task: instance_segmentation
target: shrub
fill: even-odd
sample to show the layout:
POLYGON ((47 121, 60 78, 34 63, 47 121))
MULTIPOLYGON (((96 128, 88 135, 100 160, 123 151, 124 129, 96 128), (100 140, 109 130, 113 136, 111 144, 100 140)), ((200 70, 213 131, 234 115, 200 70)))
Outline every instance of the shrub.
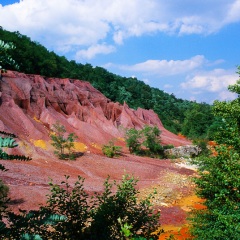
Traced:
POLYGON ((98 207, 93 210, 92 221, 90 229, 93 239, 102 239, 106 240, 119 239, 123 239, 122 226, 126 224, 131 225, 131 231, 135 236, 150 238, 150 236, 157 239, 157 235, 151 235, 158 227, 159 214, 155 214, 151 205, 150 200, 152 196, 148 196, 145 200, 137 201, 137 194, 140 193, 136 190, 137 180, 132 177, 128 175, 124 175, 121 182, 117 185, 115 181, 112 185, 109 181, 109 177, 104 183, 105 189, 103 194, 98 195, 95 203, 98 207), (112 191, 113 186, 117 188, 115 195, 112 191), (118 221, 121 219, 121 222, 118 221))
POLYGON ((147 125, 141 130, 144 139, 143 144, 146 148, 148 148, 151 153, 161 153, 159 152, 163 150, 163 148, 160 144, 160 140, 159 137, 161 132, 156 126, 152 127, 151 127, 147 125))
POLYGON ((170 149, 174 148, 174 145, 170 144, 166 145, 163 146, 164 151, 166 149, 170 149))
POLYGON ((65 127, 58 122, 55 122, 57 123, 53 125, 53 132, 50 136, 53 142, 52 141, 52 146, 54 146, 56 150, 55 149, 54 154, 58 156, 60 160, 61 159, 66 159, 75 160, 75 155, 73 151, 74 147, 74 142, 77 138, 77 136, 73 133, 68 134, 68 135, 69 136, 65 137, 66 130, 65 127), (67 149, 68 150, 68 154, 65 153, 65 149, 67 149))
MULTIPOLYGON (((0 137, 0 159, 5 161, 8 160, 14 160, 14 159, 23 161, 27 161, 31 160, 31 158, 27 157, 23 155, 17 155, 7 154, 4 150, 3 152, 3 148, 14 148, 18 146, 15 139, 17 136, 11 133, 3 132, 5 131, 0 131, 1 136, 2 135, 6 136, 8 137, 0 137)), ((1 179, 0 180, 0 235, 1 235, 7 231, 6 222, 7 209, 7 205, 9 202, 8 194, 9 188, 5 185, 1 179)), ((7 171, 7 170, 1 163, 0 166, 0 171, 7 171)))
MULTIPOLYGON (((202 156, 194 160, 194 163, 198 164, 198 176, 193 179, 196 185, 196 191, 197 195, 205 200, 203 203, 205 209, 193 212, 191 216, 191 230, 194 236, 194 239, 206 239, 213 240, 217 239, 236 240, 240 239, 240 180, 239 176, 240 170, 240 104, 240 80, 238 80, 236 84, 230 85, 228 89, 232 92, 238 94, 237 98, 231 101, 215 101, 213 107, 214 114, 221 119, 221 123, 214 135, 215 147, 215 153, 211 156, 202 156)), ((240 67, 238 67, 239 73, 240 75, 240 67)))
POLYGON ((9 189, 7 185, 6 186, 0 178, 0 234, 1 232, 1 226, 4 227, 6 226, 2 223, 3 217, 7 208, 7 206, 8 200, 9 200, 7 196, 8 196, 9 189))
POLYGON ((139 155, 143 154, 148 155, 152 157, 158 157, 163 154, 163 148, 160 143, 160 134, 161 132, 156 126, 152 127, 147 125, 146 124, 142 130, 137 130, 133 128, 127 130, 125 136, 127 145, 129 149, 130 153, 134 153, 139 155))
POLYGON ((5 232, 1 235, 5 239, 73 239, 100 240, 125 239, 122 226, 131 226, 131 234, 138 239, 158 239, 157 233, 152 235, 159 227, 159 214, 155 214, 150 203, 150 195, 145 200, 137 201, 137 196, 138 192, 136 189, 137 180, 125 174, 119 184, 115 182, 111 183, 108 177, 106 181, 105 180, 103 193, 97 194, 90 198, 83 188, 84 179, 79 176, 73 187, 68 182, 69 176, 66 176, 66 180, 62 182, 60 186, 56 184, 50 183, 50 193, 48 197, 46 206, 42 206, 39 210, 27 212, 22 210, 20 214, 8 213, 8 220, 9 224, 5 232), (112 188, 116 189, 116 192, 113 192, 112 188))
POLYGON ((201 150, 200 154, 203 155, 207 156, 211 153, 210 152, 208 148, 208 141, 204 139, 200 139, 198 140, 194 140, 193 143, 194 144, 198 146, 201 150))
POLYGON ((127 147, 129 148, 130 153, 136 153, 136 154, 140 152, 141 150, 141 132, 133 128, 132 128, 128 130, 127 130, 125 135, 127 147))
POLYGON ((114 145, 114 141, 111 141, 107 144, 109 145, 104 145, 102 149, 102 151, 104 154, 105 155, 108 157, 113 158, 114 156, 118 156, 122 153, 121 152, 122 147, 118 146, 116 146, 114 145))

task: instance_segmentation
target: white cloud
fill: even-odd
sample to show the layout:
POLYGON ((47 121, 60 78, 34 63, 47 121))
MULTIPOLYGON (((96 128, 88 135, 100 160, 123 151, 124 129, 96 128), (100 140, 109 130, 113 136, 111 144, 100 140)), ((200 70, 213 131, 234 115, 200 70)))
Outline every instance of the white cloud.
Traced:
POLYGON ((145 78, 146 79, 141 80, 146 84, 150 84, 150 80, 145 78))
POLYGON ((70 51, 75 51, 87 47, 105 42, 110 39, 117 44, 123 44, 125 39, 134 36, 159 32, 175 34, 208 34, 217 31, 225 25, 233 22, 240 21, 240 0, 225 0, 195 1, 183 0, 178 3, 174 0, 164 1, 160 0, 77 0, 22 0, 18 3, 4 6, 0 5, 0 26, 11 31, 18 31, 43 44, 50 49, 63 52, 70 51))
POLYGON ((173 85, 169 84, 165 84, 163 87, 166 89, 174 88, 173 87, 173 85))
POLYGON ((187 81, 182 83, 181 82, 181 87, 186 90, 190 92, 196 91, 207 92, 217 94, 219 100, 233 99, 236 95, 228 91, 228 86, 236 83, 237 79, 238 79, 238 75, 232 71, 228 70, 220 69, 215 69, 211 71, 199 73, 192 77, 188 77, 187 81))
POLYGON ((233 1, 233 2, 230 6, 228 12, 227 10, 227 15, 225 19, 225 20, 226 25, 228 23, 236 22, 240 21, 240 13, 239 15, 240 9, 240 0, 235 0, 237 1, 233 1))
POLYGON ((97 54, 108 54, 115 51, 115 47, 113 46, 108 46, 104 44, 102 45, 98 44, 90 46, 87 50, 79 50, 76 54, 75 58, 77 59, 75 60, 86 59, 90 59, 94 58, 97 54))
POLYGON ((203 55, 198 55, 189 59, 183 60, 169 60, 171 61, 163 60, 150 60, 130 66, 122 66, 119 68, 126 70, 134 72, 141 72, 146 74, 147 75, 156 75, 160 77, 163 76, 169 76, 183 74, 193 70, 199 68, 203 65, 206 60, 203 55))

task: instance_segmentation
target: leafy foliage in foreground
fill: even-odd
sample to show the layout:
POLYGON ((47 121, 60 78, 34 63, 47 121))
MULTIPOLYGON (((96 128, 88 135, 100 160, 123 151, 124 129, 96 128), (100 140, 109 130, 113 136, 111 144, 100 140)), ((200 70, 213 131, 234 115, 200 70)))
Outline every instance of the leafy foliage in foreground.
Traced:
POLYGON ((2 230, 1 235, 5 239, 73 239, 105 240, 120 239, 125 239, 122 230, 122 226, 131 225, 131 231, 138 240, 141 237, 148 239, 158 239, 157 234, 151 234, 160 226, 158 225, 159 215, 154 213, 150 203, 150 196, 144 200, 137 201, 137 196, 138 192, 136 189, 137 180, 125 174, 119 184, 115 182, 111 183, 109 177, 104 184, 104 191, 100 194, 95 194, 91 199, 83 187, 84 179, 79 176, 73 187, 69 183, 69 177, 66 175, 66 180, 62 182, 60 186, 50 182, 50 193, 47 200, 46 206, 42 206, 38 211, 29 211, 31 212, 22 211, 19 215, 9 212, 7 218, 9 226, 5 226, 2 230), (112 188, 116 188, 116 193, 113 192, 112 188))
MULTIPOLYGON (((1 131, 3 132, 0 132, 0 135, 7 135, 9 137, 2 137, 0 136, 0 160, 15 160, 28 161, 32 159, 23 155, 15 155, 6 153, 3 149, 6 148, 14 148, 18 146, 15 139, 13 138, 17 138, 17 136, 13 134, 5 132, 1 131)), ((0 168, 4 169, 2 165, 0 163, 0 168)))
MULTIPOLYGON (((18 146, 14 138, 18 137, 17 136, 13 134, 2 131, 0 131, 0 135, 4 135, 9 137, 0 137, 0 160, 19 160, 28 161, 32 159, 23 155, 16 155, 8 154, 2 150, 4 149, 2 148, 14 148, 18 146)), ((7 205, 9 201, 8 195, 9 189, 3 182, 1 178, 0 181, 0 234, 6 230, 6 225, 4 221, 3 220, 7 213, 7 205)), ((7 171, 7 170, 1 163, 0 166, 0 171, 7 171)))
MULTIPOLYGON (((221 120, 218 130, 215 135, 215 140, 217 143, 214 156, 199 158, 196 162, 199 166, 199 176, 194 180, 197 186, 197 195, 205 200, 204 204, 206 209, 194 211, 191 216, 192 226, 192 232, 196 239, 221 240, 235 240, 240 239, 240 177, 239 179, 240 170, 240 97, 232 101, 226 102, 215 101, 214 106, 214 112, 221 120)), ((235 85, 229 86, 229 90, 240 95, 240 81, 239 79, 235 85)), ((240 66, 238 69, 240 74, 240 66)))

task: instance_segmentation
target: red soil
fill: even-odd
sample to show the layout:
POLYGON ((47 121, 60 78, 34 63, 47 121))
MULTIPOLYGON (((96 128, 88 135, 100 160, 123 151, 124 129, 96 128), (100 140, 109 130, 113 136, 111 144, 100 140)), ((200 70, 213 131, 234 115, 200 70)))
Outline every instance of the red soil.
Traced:
POLYGON ((8 73, 3 75, 0 92, 0 130, 17 134, 20 148, 8 149, 10 154, 22 154, 32 157, 32 161, 27 162, 13 161, 0 161, 9 171, 0 173, 0 178, 10 187, 10 197, 12 201, 10 208, 17 212, 19 208, 28 210, 37 208, 46 201, 46 196, 49 192, 48 183, 51 177, 56 184, 64 180, 64 175, 71 176, 69 180, 70 184, 74 183, 79 175, 85 178, 85 190, 90 193, 102 191, 105 179, 109 176, 113 180, 121 180, 123 174, 127 173, 139 178, 138 187, 140 191, 140 196, 144 196, 145 192, 153 191, 156 186, 159 198, 155 205, 161 209, 162 215, 160 222, 164 225, 169 224, 179 226, 186 223, 185 218, 185 210, 176 205, 176 201, 190 194, 193 186, 185 179, 195 172, 185 168, 181 168, 169 160, 161 160, 135 156, 127 154, 126 144, 123 139, 124 135, 123 129, 119 127, 140 129, 146 124, 159 127, 161 131, 161 138, 162 144, 171 144, 178 146, 192 144, 182 136, 178 136, 166 130, 157 115, 154 111, 141 109, 135 110, 129 108, 126 104, 122 105, 112 102, 86 82, 69 79, 56 79, 8 71, 8 73), (50 141, 51 126, 57 121, 64 125, 68 133, 73 132, 78 136, 78 142, 84 150, 77 150, 85 153, 75 161, 61 161, 54 156, 50 141), (101 146, 113 139, 117 139, 116 145, 121 145, 125 154, 118 158, 111 159, 101 155, 101 146))
MULTIPOLYGON (((16 211, 20 208, 23 209, 36 209, 39 205, 44 203, 46 199, 46 195, 49 191, 48 183, 52 178, 55 183, 59 183, 64 179, 64 175, 70 175, 69 183, 73 184, 79 175, 85 178, 84 188, 90 193, 102 191, 103 189, 103 182, 109 175, 111 180, 121 180, 123 173, 133 174, 137 178, 139 178, 138 187, 141 191, 141 189, 149 188, 154 185, 159 184, 163 186, 170 183, 171 179, 167 180, 170 182, 164 182, 164 175, 171 173, 174 177, 174 174, 184 177, 193 173, 193 171, 178 167, 169 160, 160 160, 129 155, 127 154, 119 158, 115 158, 111 159, 103 156, 90 153, 86 153, 81 157, 80 157, 75 161, 67 161, 59 160, 54 157, 47 159, 38 159, 27 162, 13 161, 0 161, 9 171, 1 173, 1 179, 10 187, 10 196, 13 201, 11 208, 16 211)), ((178 187, 177 184, 172 184, 171 188, 176 191, 178 187)), ((170 207, 169 209, 173 215, 175 214, 170 207)), ((185 187, 179 190, 180 193, 185 187)), ((162 210, 164 215, 166 210, 162 210)))

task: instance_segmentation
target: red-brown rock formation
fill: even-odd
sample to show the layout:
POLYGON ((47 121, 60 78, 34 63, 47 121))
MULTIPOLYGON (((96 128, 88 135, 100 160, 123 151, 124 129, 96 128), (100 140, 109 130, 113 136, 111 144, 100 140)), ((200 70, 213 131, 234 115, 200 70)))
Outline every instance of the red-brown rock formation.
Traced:
POLYGON ((3 75, 3 79, 0 83, 0 130, 14 133, 21 139, 26 141, 43 139, 44 140, 49 140, 49 133, 51 125, 59 121, 65 126, 68 132, 75 132, 79 139, 79 141, 84 143, 88 146, 94 143, 101 144, 106 144, 110 139, 115 138, 123 137, 123 128, 130 128, 134 127, 140 129, 146 124, 157 126, 162 131, 161 138, 163 144, 172 144, 176 146, 189 144, 189 141, 185 140, 166 130, 157 115, 154 111, 141 109, 134 110, 129 108, 127 104, 122 105, 112 102, 96 89, 88 82, 72 79, 47 78, 39 75, 29 75, 22 73, 9 71, 3 75))

